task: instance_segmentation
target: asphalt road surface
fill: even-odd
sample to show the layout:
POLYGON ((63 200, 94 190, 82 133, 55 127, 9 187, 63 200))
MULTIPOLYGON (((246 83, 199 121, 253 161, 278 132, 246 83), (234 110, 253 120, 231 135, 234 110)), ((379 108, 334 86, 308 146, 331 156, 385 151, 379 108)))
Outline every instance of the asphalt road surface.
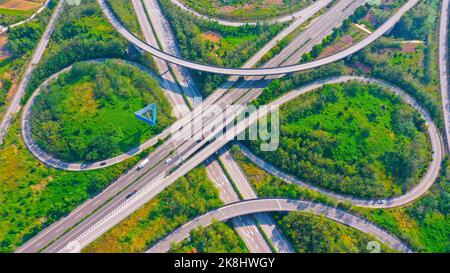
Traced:
MULTIPOLYGON (((125 217, 129 213, 138 208, 135 204, 145 204, 145 200, 150 200, 156 194, 167 186, 174 182, 174 178, 179 175, 185 173, 200 163, 215 152, 221 146, 209 145, 199 153, 195 155, 187 149, 186 149, 181 152, 189 154, 192 158, 189 164, 183 164, 179 167, 176 165, 180 164, 183 155, 177 154, 171 159, 175 164, 160 164, 154 167, 140 183, 134 183, 138 187, 143 187, 146 185, 152 184, 152 190, 151 194, 146 195, 138 200, 131 206, 126 207, 123 211, 119 211, 117 217, 107 219, 107 224, 103 224, 104 227, 110 227, 125 217), (168 179, 159 180, 155 174, 163 174, 175 166, 175 172, 170 174, 168 179), (197 163, 198 160, 202 160, 201 161, 197 163)), ((64 250, 66 245, 84 234, 82 243, 86 244, 100 234, 108 229, 104 228, 96 228, 95 232, 90 232, 92 225, 94 225, 101 219, 113 212, 123 202, 120 196, 114 199, 118 202, 112 202, 108 204, 99 211, 75 228, 49 247, 46 251, 59 251, 64 250)), ((41 246, 45 244, 45 242, 41 244, 41 246)))
MULTIPOLYGON (((53 244, 50 248, 45 249, 46 252, 70 252, 73 250, 67 247, 73 242, 75 242, 82 247, 86 246, 105 231, 119 222, 138 208, 153 198, 158 193, 194 168, 213 154, 235 136, 242 132, 251 124, 269 113, 260 109, 257 113, 251 115, 246 122, 244 121, 235 126, 234 130, 226 131, 226 137, 216 140, 186 161, 167 176, 161 180, 157 180, 156 177, 148 177, 148 181, 145 185, 152 185, 152 191, 137 197, 134 203, 139 205, 128 206, 119 211, 115 214, 110 214, 111 211, 102 212, 100 215, 95 215, 95 218, 82 223, 53 244)), ((297 97, 302 94, 315 90, 327 83, 336 83, 356 79, 353 77, 342 77, 308 85, 302 88, 297 92, 291 92, 271 104, 279 106, 297 97)), ((422 183, 413 190, 419 189, 422 194, 426 192, 424 189, 430 186, 433 181, 427 181, 426 185, 422 183)), ((117 200, 118 204, 106 205, 113 210, 118 207, 122 206, 123 201, 117 200)), ((159 166, 156 173, 161 174, 164 168, 159 166)))
MULTIPOLYGON (((153 58, 160 76, 163 80, 162 85, 167 98, 174 108, 173 113, 175 117, 179 118, 185 115, 185 114, 189 109, 185 106, 185 102, 183 96, 183 92, 178 85, 176 80, 173 75, 168 63, 161 59, 157 58, 153 58)), ((136 13, 137 18, 143 34, 145 41, 154 47, 160 49, 160 47, 157 39, 153 32, 152 28, 145 12, 143 4, 141 0, 131 0, 132 4, 136 13)))
POLYGON ((147 253, 160 253, 167 252, 170 248, 172 243, 178 243, 187 238, 191 231, 199 227, 205 227, 211 224, 213 220, 224 221, 239 216, 265 212, 283 212, 298 211, 324 216, 339 223, 346 225, 373 236, 381 242, 400 252, 412 252, 408 245, 379 227, 359 217, 344 211, 334 208, 319 204, 304 201, 284 199, 253 199, 231 204, 212 211, 196 218, 184 225, 160 241, 151 248, 147 253))
MULTIPOLYGON (((172 126, 158 135, 125 153, 111 158, 96 162, 84 163, 78 163, 64 162, 46 153, 36 145, 29 136, 28 119, 28 113, 32 105, 25 106, 22 128, 28 131, 22 132, 27 147, 33 155, 46 165, 54 168, 71 171, 83 171, 94 170, 108 167, 121 162, 140 153, 145 150, 157 144, 158 140, 162 140, 169 136, 170 131, 175 131, 188 122, 189 115, 182 115, 186 109, 180 87, 175 81, 167 63, 162 60, 155 58, 158 69, 164 77, 162 78, 156 77, 172 105, 176 105, 180 107, 174 111, 174 115, 178 117, 182 116, 183 118, 172 126)), ((253 66, 280 41, 290 34, 298 27, 327 5, 332 0, 324 0, 317 2, 313 5, 302 10, 302 15, 270 41, 259 51, 242 66, 248 68, 253 66)), ((140 24, 146 42, 156 47, 159 47, 158 43, 146 18, 144 8, 140 0, 132 0, 132 3, 136 10, 138 20, 140 24)), ((230 77, 227 82, 211 95, 202 103, 204 107, 210 105, 226 92, 237 81, 237 77, 230 77)), ((51 76, 34 92, 33 96, 37 95, 42 88, 51 80, 56 78, 62 73, 71 68, 69 67, 51 76)), ((184 67, 181 74, 187 80, 182 82, 182 86, 192 86, 192 80, 184 67)), ((197 88, 187 88, 195 92, 184 92, 192 105, 192 97, 199 96, 197 88)), ((151 75, 152 71, 135 63, 131 63, 144 70, 151 75)), ((179 66, 174 66, 174 74, 179 70, 179 66)))
POLYGON ((391 17, 380 27, 360 42, 345 50, 331 56, 318 60, 307 63, 280 67, 271 67, 247 69, 239 68, 226 68, 200 64, 180 58, 164 52, 156 48, 151 46, 137 38, 124 27, 120 23, 114 15, 109 9, 104 0, 97 0, 102 9, 103 13, 116 30, 127 40, 147 52, 157 57, 172 63, 189 68, 202 71, 213 73, 229 75, 248 76, 280 75, 310 69, 341 60, 357 52, 373 42, 390 30, 401 18, 403 15, 417 4, 419 0, 410 0, 405 4, 391 17))
POLYGON ((439 54, 440 76, 440 84, 443 109, 444 122, 445 128, 444 127, 447 146, 447 152, 450 152, 450 93, 448 81, 449 80, 448 63, 448 34, 449 30, 448 26, 449 14, 449 0, 443 0, 441 10, 440 36, 439 47, 439 54))
MULTIPOLYGON (((17 252, 37 252, 39 251, 64 233, 64 232, 73 227, 82 219, 86 218, 109 200, 115 197, 117 199, 122 200, 123 196, 116 196, 122 191, 133 186, 141 186, 145 182, 135 180, 141 177, 151 169, 158 163, 166 159, 170 152, 177 148, 178 143, 174 141, 167 141, 159 147, 148 157, 151 162, 141 170, 136 166, 119 178, 98 195, 93 198, 88 200, 67 216, 49 226, 18 249, 17 252)), ((237 79, 232 77, 220 88, 206 99, 203 103, 205 107, 211 105, 220 99, 227 103, 231 103, 235 97, 241 97, 241 94, 235 94, 231 92, 226 93, 230 87, 236 83, 237 79), (226 95, 231 98, 228 101, 226 95), (222 99, 224 93, 226 98, 222 99)), ((194 111, 183 117, 172 125, 170 131, 166 131, 168 136, 170 132, 175 132, 181 128, 188 126, 200 114, 194 111)), ((246 64, 249 68, 256 63, 258 59, 254 58, 246 64)), ((308 19, 305 16, 304 20, 308 19)), ((311 17, 313 14, 309 14, 311 17)))
MULTIPOLYGON (((244 242, 251 253, 272 253, 271 248, 258 228, 254 216, 248 215, 246 216, 236 217, 231 220, 232 225, 244 242)), ((226 205, 228 204, 240 201, 240 199, 233 186, 222 169, 215 155, 205 161, 207 173, 208 177, 213 181, 219 190, 220 197, 226 205)))
MULTIPOLYGON (((243 199, 245 200, 250 199, 256 199, 257 195, 246 176, 232 156, 228 148, 223 148, 219 153, 219 157, 234 183, 243 199)), ((272 216, 268 213, 259 213, 254 215, 257 222, 278 253, 293 253, 294 251, 290 243, 278 226, 272 216)))
MULTIPOLYGON (((147 12, 144 11, 142 7, 137 4, 135 5, 135 10, 141 17, 149 15, 152 27, 155 33, 149 33, 146 35, 153 35, 159 42, 162 46, 165 52, 168 52, 176 56, 181 56, 173 35, 171 27, 163 14, 159 5, 156 0, 143 0, 147 12)), ((270 252, 270 248, 255 223, 251 217, 237 217, 232 222, 236 230, 241 236, 250 252, 255 253, 265 253, 270 252)), ((187 69, 176 65, 171 65, 171 71, 182 89, 188 100, 190 105, 195 106, 194 98, 201 99, 202 95, 197 88, 187 69)), ((222 195, 228 195, 225 200, 234 197, 227 188, 221 188, 220 185, 230 186, 224 172, 216 160, 206 167, 208 173, 213 173, 216 175, 210 177, 217 186, 222 195)), ((172 103, 173 108, 179 106, 172 103)), ((214 160, 215 157, 210 158, 214 160)), ((185 105, 184 101, 181 102, 185 105)))
MULTIPOLYGON (((170 0, 173 4, 177 6, 181 9, 188 12, 197 17, 207 20, 213 21, 219 24, 227 26, 232 26, 236 27, 246 25, 255 25, 259 23, 273 24, 278 23, 284 23, 295 20, 297 18, 303 16, 303 12, 301 10, 277 17, 273 19, 262 19, 265 21, 243 21, 241 22, 237 21, 225 20, 220 18, 216 18, 202 14, 194 10, 187 6, 183 3, 178 0, 170 0)), ((332 2, 327 0, 325 1, 319 0, 312 5, 321 4, 320 2, 332 2)))
POLYGON ((5 136, 11 124, 14 115, 20 111, 20 104, 26 88, 28 84, 35 67, 40 60, 47 46, 49 40, 54 29, 55 23, 59 15, 63 8, 63 1, 60 0, 50 20, 32 57, 32 58, 27 67, 24 75, 15 94, 14 95, 13 99, 8 107, 0 124, 0 144, 3 143, 3 139, 5 136))

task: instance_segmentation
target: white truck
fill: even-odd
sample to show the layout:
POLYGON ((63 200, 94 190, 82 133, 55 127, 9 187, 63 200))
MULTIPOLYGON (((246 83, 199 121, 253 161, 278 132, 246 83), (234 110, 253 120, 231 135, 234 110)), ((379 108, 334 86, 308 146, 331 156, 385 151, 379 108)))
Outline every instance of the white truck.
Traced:
POLYGON ((140 170, 144 167, 149 163, 149 159, 147 158, 139 164, 138 169, 139 170, 140 170))

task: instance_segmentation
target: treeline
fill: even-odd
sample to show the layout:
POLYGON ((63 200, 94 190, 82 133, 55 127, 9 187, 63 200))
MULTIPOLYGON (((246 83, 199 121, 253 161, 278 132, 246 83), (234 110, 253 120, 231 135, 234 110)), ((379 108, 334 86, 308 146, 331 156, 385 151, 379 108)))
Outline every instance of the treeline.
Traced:
POLYGON ((31 116, 32 135, 37 144, 46 151, 60 159, 72 162, 98 161, 130 150, 138 145, 143 141, 160 132, 173 121, 171 114, 171 108, 157 82, 146 73, 137 68, 118 61, 109 61, 103 64, 76 63, 70 71, 62 75, 37 97, 32 109, 31 116), (158 110, 157 123, 153 128, 134 118, 132 113, 151 103, 155 103, 158 110), (67 103, 78 97, 78 102, 67 103))
POLYGON ((346 74, 347 69, 343 62, 336 62, 331 64, 313 69, 295 73, 289 74, 282 79, 273 80, 264 90, 258 98, 255 101, 251 102, 257 106, 266 104, 272 101, 286 93, 304 85, 319 79, 323 79, 331 77, 338 76, 346 74))
POLYGON ((439 21, 440 0, 424 0, 419 2, 416 6, 403 16, 399 22, 394 27, 391 34, 398 37, 404 37, 405 39, 416 40, 421 40, 429 36, 429 35, 433 35, 437 32, 436 25, 439 21))
POLYGON ((0 26, 6 27, 18 22, 22 21, 28 18, 33 12, 17 10, 12 10, 8 9, 0 8, 0 26))
POLYGON ((200 253, 247 253, 249 252, 245 244, 239 236, 234 230, 234 229, 225 223, 219 222, 215 222, 210 226, 205 228, 201 227, 195 230, 191 231, 189 240, 185 240, 173 246, 169 252, 172 253, 193 253, 191 252, 200 253))
POLYGON ((114 227, 82 250, 87 253, 98 252, 102 253, 109 252, 121 253, 130 252, 143 252, 156 243, 156 242, 172 232, 178 227, 196 217, 216 208, 220 207, 224 204, 220 199, 218 190, 207 176, 205 167, 203 165, 192 170, 183 177, 179 178, 176 182, 165 189, 154 198, 129 217, 114 227))
POLYGON ((266 0, 255 0, 251 1, 245 0, 221 0, 217 1, 203 0, 181 0, 188 6, 202 14, 203 14, 218 18, 246 21, 253 20, 268 20, 286 14, 295 12, 312 3, 314 0, 285 0, 271 4, 266 0), (231 6, 231 10, 225 9, 231 6))
POLYGON ((8 41, 8 50, 13 54, 15 58, 19 58, 36 47, 45 29, 51 15, 58 1, 52 0, 44 11, 38 15, 37 19, 10 29, 7 33, 8 41))
POLYGON ((11 29, 4 34, 8 39, 8 44, 5 46, 9 55, 0 62, 0 71, 2 71, 0 78, 2 86, 0 88, 0 111, 2 111, 4 106, 5 106, 7 94, 12 86, 12 82, 17 82, 23 71, 32 52, 37 45, 40 38, 51 15, 53 9, 55 5, 55 1, 49 2, 49 8, 46 9, 36 17, 33 21, 23 24, 11 29))
POLYGON ((419 2, 416 7, 402 17, 399 23, 394 28, 391 34, 395 37, 400 37, 411 40, 421 40, 425 42, 426 46, 424 64, 427 69, 425 69, 425 77, 422 79, 425 84, 432 84, 439 85, 438 62, 437 64, 438 54, 438 28, 439 22, 440 0, 425 0, 419 2))
POLYGON ((106 0, 106 2, 109 7, 113 12, 116 17, 120 20, 122 24, 128 28, 132 33, 138 37, 142 37, 140 26, 133 6, 130 0, 106 0))
POLYGON ((427 167, 431 156, 422 120, 417 112, 409 106, 403 105, 398 97, 394 96, 375 85, 366 85, 355 82, 338 85, 327 85, 319 91, 307 94, 283 106, 280 113, 280 141, 278 149, 274 152, 266 152, 260 151, 261 140, 247 142, 251 149, 262 158, 275 165, 286 172, 294 175, 305 181, 333 191, 364 198, 390 197, 404 193, 417 183, 427 167))
POLYGON ((420 227, 420 237, 422 242, 422 246, 418 248, 424 252, 443 253, 450 253, 450 244, 447 236, 450 234, 449 216, 450 208, 450 161, 447 157, 443 162, 441 168, 440 175, 428 194, 424 195, 422 198, 404 209, 407 215, 418 222, 420 227))
MULTIPOLYGON (((372 249, 367 246, 369 242, 377 240, 374 238, 355 229, 334 222, 322 216, 316 216, 311 214, 296 212, 291 212, 286 215, 280 215, 278 223, 280 227, 290 240, 294 248, 297 253, 367 253, 372 249)), ((380 243, 382 253, 393 251, 380 243)))
POLYGON ((33 21, 26 24, 21 25, 15 28, 12 28, 8 33, 9 45, 8 49, 12 52, 11 53, 19 57, 23 55, 29 51, 35 48, 41 36, 44 31, 45 27, 44 25, 37 21, 33 21))
POLYGON ((30 95, 37 87, 40 83, 50 76, 73 63, 90 59, 101 58, 124 58, 127 53, 128 43, 118 35, 104 18, 102 12, 95 0, 83 0, 79 6, 72 6, 66 5, 56 25, 48 50, 44 55, 41 61, 37 66, 34 71, 27 87, 27 95, 30 95))
POLYGON ((6 101, 5 102, 7 94, 12 85, 12 83, 10 79, 6 78, 3 79, 1 79, 1 83, 2 85, 0 88, 0 109, 5 105, 6 101))
MULTIPOLYGON (((248 25, 237 27, 224 26, 214 22, 197 18, 173 5, 169 0, 160 0, 164 14, 170 22, 175 35, 182 55, 186 58, 194 61, 218 66, 235 67, 239 67, 263 46, 282 29, 283 25, 248 25), (257 38, 250 41, 243 42, 236 46, 224 48, 219 40, 218 44, 219 50, 216 44, 208 40, 202 39, 202 33, 212 31, 225 38, 231 37, 237 39, 241 38, 244 39, 249 36, 256 36, 257 38), (214 51, 217 54, 210 54, 214 51)), ((193 71, 194 78, 199 84, 205 95, 208 95, 216 89, 227 77, 208 73, 193 71)))
MULTIPOLYGON (((356 68, 356 73, 377 77, 393 83, 413 96, 432 116, 438 127, 442 128, 443 121, 440 98, 435 95, 438 91, 437 87, 439 83, 437 51, 438 14, 440 6, 440 1, 436 0, 425 0, 419 2, 416 6, 404 15, 400 21, 394 28, 390 34, 393 39, 385 38, 380 38, 373 44, 367 47, 351 57, 348 63, 352 66, 356 68), (408 72, 407 68, 397 67, 381 58, 377 55, 380 50, 387 49, 401 49, 400 45, 394 39, 408 39, 425 41, 426 45, 424 60, 424 77, 416 77, 408 72), (361 63, 371 69, 369 73, 358 68, 358 63, 361 63), (434 89, 436 93, 427 90, 434 89)), ((402 3, 396 3, 397 6, 402 3)))
MULTIPOLYGON (((350 58, 349 63, 354 65, 359 62, 371 68, 369 75, 378 78, 383 79, 399 87, 408 93, 418 101, 425 108, 436 123, 438 127, 442 128, 443 124, 443 119, 440 107, 440 101, 430 93, 426 92, 421 84, 417 80, 412 78, 408 71, 398 68, 372 54, 377 48, 382 46, 378 43, 373 46, 367 47, 350 58)), ((367 76, 368 73, 362 71, 357 72, 367 76)))
POLYGON ((345 35, 349 31, 352 24, 357 23, 361 18, 365 17, 371 7, 367 4, 357 8, 354 13, 348 18, 344 20, 342 26, 339 28, 334 28, 332 33, 324 38, 320 44, 314 45, 311 51, 304 54, 301 59, 301 62, 306 62, 311 61, 319 57, 325 48, 337 41, 345 35))

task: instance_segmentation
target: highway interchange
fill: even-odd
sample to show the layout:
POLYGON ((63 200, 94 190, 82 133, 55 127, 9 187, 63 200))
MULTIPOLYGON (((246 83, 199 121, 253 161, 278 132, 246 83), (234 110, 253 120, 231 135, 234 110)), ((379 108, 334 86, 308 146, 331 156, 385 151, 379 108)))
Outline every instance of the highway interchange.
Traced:
MULTIPOLYGON (((159 41, 163 46, 165 51, 177 56, 181 56, 175 42, 175 38, 171 30, 169 23, 165 18, 159 5, 156 1, 143 0, 145 11, 140 1, 133 0, 135 11, 141 19, 139 19, 141 27, 146 35, 159 41), (150 25, 146 20, 146 12, 150 15, 149 18, 153 27, 154 33, 151 28, 145 28, 146 23, 150 25)), ((254 220, 249 216, 244 216, 233 219, 233 225, 246 243, 251 252, 271 252, 270 247, 265 240, 263 236, 260 232, 254 220)), ((195 85, 193 80, 187 70, 178 66, 172 66, 171 72, 165 74, 173 74, 172 78, 176 79, 189 101, 187 106, 195 104, 194 97, 201 98, 201 94, 195 85)), ((211 180, 220 188, 220 185, 228 186, 229 190, 221 191, 223 197, 222 199, 226 204, 230 200, 237 201, 234 191, 224 172, 216 160, 212 156, 211 164, 207 166, 207 172, 215 174, 210 176, 211 180)), ((174 107, 179 107, 184 102, 171 101, 174 107)))
POLYGON ((400 252, 412 252, 408 246, 382 229, 363 219, 341 210, 323 205, 304 201, 284 199, 254 199, 235 203, 225 206, 198 217, 187 223, 156 244, 147 251, 149 253, 156 253, 167 252, 170 248, 171 244, 180 242, 189 236, 190 231, 201 226, 205 227, 211 224, 213 220, 224 221, 237 216, 269 211, 274 212, 299 211, 306 212, 317 215, 324 215, 328 218, 332 219, 337 222, 347 225, 373 236, 393 249, 400 252))
MULTIPOLYGON (((169 100, 174 105, 186 105, 178 114, 179 120, 168 130, 152 140, 165 139, 164 143, 149 155, 150 163, 142 170, 138 170, 136 166, 121 177, 101 193, 80 206, 70 214, 47 228, 18 249, 17 252, 73 252, 71 243, 75 242, 81 247, 85 246, 136 210, 193 168, 206 160, 207 168, 210 177, 220 189, 221 198, 227 203, 235 203, 239 211, 246 212, 233 219, 233 225, 253 252, 271 252, 257 225, 266 233, 279 252, 293 252, 292 248, 279 230, 267 211, 288 211, 292 209, 274 208, 272 203, 264 209, 255 210, 252 202, 260 201, 239 202, 240 199, 253 199, 258 197, 226 148, 227 141, 262 116, 252 116, 248 118, 249 123, 236 124, 235 130, 227 131, 231 138, 213 140, 214 135, 224 128, 217 128, 201 141, 189 140, 180 141, 172 133, 191 127, 196 134, 194 123, 202 114, 207 114, 203 124, 209 125, 222 124, 218 119, 208 116, 212 110, 206 106, 201 114, 188 108, 192 105, 192 98, 200 94, 185 68, 177 65, 223 74, 255 76, 240 80, 236 77, 232 77, 213 94, 204 101, 204 105, 245 105, 258 96, 271 80, 289 72, 312 68, 344 58, 354 53, 376 40, 392 27, 404 13, 413 7, 418 1, 409 1, 381 27, 361 42, 346 50, 321 60, 306 64, 296 65, 303 53, 310 51, 313 45, 318 43, 365 1, 355 1, 341 0, 316 20, 279 54, 259 69, 249 69, 272 47, 266 46, 241 69, 225 69, 195 64, 181 59, 172 33, 155 0, 132 1, 145 39, 145 43, 139 40, 126 30, 114 17, 103 0, 97 0, 107 18, 124 37, 138 47, 156 56, 161 83, 165 90, 169 100), (219 158, 232 177, 233 182, 238 185, 238 194, 216 158, 219 158), (138 188, 138 194, 129 199, 125 198, 130 187, 138 188), (163 163, 169 157, 173 160, 169 164, 163 163), (214 155, 223 146, 218 155, 214 155), (176 151, 172 156, 169 151, 176 151)), ((431 186, 437 177, 444 152, 439 133, 427 113, 407 95, 397 88, 389 86, 392 91, 397 93, 417 109, 427 121, 429 134, 433 148, 433 161, 427 173, 418 186, 405 195, 379 204, 374 200, 353 200, 355 205, 384 208, 406 205, 423 195, 431 186)), ((372 79, 343 78, 329 79, 303 87, 302 91, 296 90, 272 103, 281 105, 306 92, 315 90, 325 83, 353 80, 376 81, 372 79)), ((303 14, 300 10, 290 26, 280 34, 286 36, 295 29, 292 25, 304 23, 331 1, 318 1, 311 7, 306 8, 303 14)), ((46 47, 54 22, 61 8, 61 0, 31 63, 37 63, 46 47)), ((386 240, 390 235, 385 232, 374 234, 372 228, 353 226, 356 228, 371 234, 393 247, 392 241, 386 240)), ((228 121, 233 120, 244 109, 239 109, 228 121)), ((346 198, 329 192, 324 192, 339 199, 346 198)), ((86 170, 84 166, 74 166, 73 170, 86 170)), ((448 10, 448 1, 444 1, 443 11, 448 10)), ((3 123, 1 128, 6 127, 0 132, 5 135, 7 128, 3 123)), ((406 247, 398 247, 403 251, 411 251, 406 247)), ((118 163, 121 159, 113 161, 108 165, 118 163)), ((21 94, 16 104, 20 105, 21 94)), ((272 40, 272 46, 279 40, 272 40)), ((184 235, 173 240, 179 241, 184 235)), ((45 164, 46 158, 40 158, 45 164)), ((234 217, 227 216, 222 220, 234 217)), ((18 108, 10 108, 18 112, 18 108)), ((24 122, 22 129, 27 127, 24 122)), ((233 209, 232 215, 237 215, 233 209)))
POLYGON ((117 19, 108 7, 104 0, 97 0, 101 7, 106 17, 117 31, 131 43, 154 56, 174 64, 201 71, 227 75, 252 76, 281 75, 310 69, 325 65, 345 58, 357 52, 372 43, 387 32, 400 20, 403 15, 417 4, 419 0, 410 0, 404 5, 380 27, 375 30, 372 34, 360 42, 349 48, 331 56, 318 60, 302 64, 294 64, 281 67, 251 68, 229 68, 217 67, 201 64, 186 60, 164 52, 142 41, 127 30, 117 19))

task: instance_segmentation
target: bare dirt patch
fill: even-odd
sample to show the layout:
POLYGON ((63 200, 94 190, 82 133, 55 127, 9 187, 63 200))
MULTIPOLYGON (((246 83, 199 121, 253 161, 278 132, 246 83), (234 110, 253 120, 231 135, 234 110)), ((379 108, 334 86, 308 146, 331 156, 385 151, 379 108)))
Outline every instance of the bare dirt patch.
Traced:
POLYGON ((235 11, 238 8, 231 6, 224 6, 220 8, 219 11, 220 13, 225 14, 229 14, 235 11))
POLYGON ((320 54, 319 59, 322 58, 335 54, 349 47, 353 44, 353 40, 352 36, 347 34, 348 35, 344 35, 341 39, 330 46, 329 46, 320 54))
POLYGON ((222 36, 221 35, 217 33, 212 31, 209 31, 202 34, 203 39, 207 40, 214 43, 218 43, 222 38, 222 36))
POLYGON ((402 52, 405 53, 415 53, 417 48, 418 44, 408 43, 406 43, 401 45, 402 49, 402 52))
POLYGON ((34 185, 31 186, 31 189, 35 192, 39 192, 46 188, 48 183, 52 181, 53 179, 53 177, 51 176, 48 177, 43 179, 38 183, 34 185))

